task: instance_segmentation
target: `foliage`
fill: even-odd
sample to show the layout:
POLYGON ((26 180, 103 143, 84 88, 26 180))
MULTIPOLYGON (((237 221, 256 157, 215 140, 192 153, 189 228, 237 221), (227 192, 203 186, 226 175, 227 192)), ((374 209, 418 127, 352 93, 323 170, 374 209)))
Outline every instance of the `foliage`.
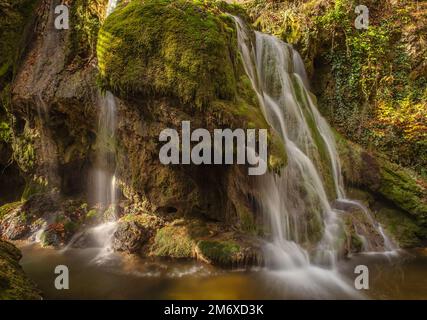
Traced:
POLYGON ((96 46, 99 28, 103 21, 106 13, 106 8, 109 0, 95 0, 91 1, 81 0, 73 0, 70 13, 70 22, 73 26, 70 31, 69 49, 67 55, 67 60, 77 65, 85 62, 96 56, 96 46))
POLYGON ((1 121, 0 124, 0 142, 4 142, 9 143, 11 139, 11 131, 8 123, 4 121, 1 121))
POLYGON ((275 34, 298 48, 305 60, 308 71, 313 75, 313 88, 319 99, 319 107, 331 124, 348 138, 366 147, 384 152, 395 162, 405 166, 411 167, 421 174, 426 175, 427 161, 427 95, 426 91, 427 79, 424 44, 426 40, 426 4, 409 1, 389 2, 384 0, 378 1, 368 0, 363 3, 369 8, 369 29, 360 31, 353 26, 357 15, 353 10, 359 3, 353 0, 324 0, 271 2, 262 0, 247 1, 248 7, 257 27, 264 31, 275 34))

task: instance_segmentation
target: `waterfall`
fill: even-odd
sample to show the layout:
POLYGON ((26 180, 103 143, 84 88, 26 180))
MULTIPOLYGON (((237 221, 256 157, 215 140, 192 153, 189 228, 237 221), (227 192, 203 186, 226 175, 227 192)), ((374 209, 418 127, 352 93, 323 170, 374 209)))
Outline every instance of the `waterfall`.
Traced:
POLYGON ((234 17, 236 24, 239 50, 242 58, 246 74, 250 79, 267 122, 281 137, 288 156, 288 164, 279 175, 268 174, 260 180, 259 190, 261 207, 269 223, 271 238, 265 247, 266 264, 272 270, 283 273, 287 272, 286 280, 290 282, 289 275, 302 270, 307 270, 306 279, 319 289, 319 284, 333 279, 332 283, 344 290, 349 289, 335 271, 339 248, 342 244, 343 224, 340 217, 340 211, 332 208, 330 200, 346 202, 360 208, 368 215, 379 234, 384 236, 384 248, 389 249, 390 241, 371 217, 368 210, 359 203, 346 198, 340 163, 333 134, 325 119, 321 116, 308 89, 308 82, 303 63, 298 53, 289 45, 272 36, 258 32, 252 32, 240 18, 234 17))
POLYGON ((116 120, 116 104, 114 95, 111 92, 107 91, 105 96, 99 95, 99 105, 100 107, 97 140, 97 153, 94 174, 94 202, 108 209, 110 206, 113 214, 115 210, 116 200, 115 170, 115 135, 117 118, 116 120))
MULTIPOLYGON (((115 156, 115 145, 117 118, 117 109, 116 100, 114 96, 111 92, 107 91, 104 96, 100 93, 98 98, 100 110, 99 111, 99 120, 97 134, 97 151, 95 167, 93 171, 93 202, 100 206, 100 210, 105 210, 104 216, 102 222, 98 225, 86 231, 86 234, 95 239, 96 244, 102 248, 93 261, 98 264, 106 261, 112 251, 112 244, 113 236, 117 228, 117 191, 115 171, 116 167, 115 156)), ((118 3, 118 0, 109 0, 107 11, 107 16, 113 12, 118 3)))
POLYGON ((107 8, 107 16, 111 14, 115 9, 119 2, 119 0, 109 0, 107 8))

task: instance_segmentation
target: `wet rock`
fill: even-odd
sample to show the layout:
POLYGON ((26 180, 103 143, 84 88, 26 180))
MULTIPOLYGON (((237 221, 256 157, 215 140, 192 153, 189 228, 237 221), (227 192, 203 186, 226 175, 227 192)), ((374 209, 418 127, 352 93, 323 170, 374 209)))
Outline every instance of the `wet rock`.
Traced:
POLYGON ((2 218, 0 226, 0 234, 3 238, 11 240, 17 240, 22 239, 29 234, 30 230, 25 212, 21 211, 22 205, 21 203, 17 203, 13 204, 10 204, 8 208, 6 208, 7 204, 1 208, 4 212, 4 216, 2 218))
POLYGON ((260 239, 231 229, 226 225, 220 223, 210 222, 208 223, 199 219, 178 219, 173 221, 157 231, 150 249, 152 256, 157 256, 179 258, 195 258, 206 263, 228 268, 242 268, 250 266, 259 266, 263 264, 262 244, 260 239))
POLYGON ((146 244, 150 237, 150 232, 143 226, 139 223, 135 221, 127 221, 119 223, 117 230, 114 232, 113 249, 117 251, 121 251, 131 253, 137 253, 141 249, 144 244, 146 244))
POLYGON ((117 228, 114 234, 113 245, 113 249, 117 251, 122 251, 130 253, 135 253, 140 252, 142 248, 152 240, 158 229, 163 227, 165 223, 163 219, 155 215, 143 213, 135 213, 133 214, 128 214, 124 216, 119 220, 117 228))
POLYGON ((80 232, 73 237, 70 242, 70 245, 74 248, 94 248, 99 247, 99 242, 96 238, 95 235, 87 230, 80 232))
POLYGON ((32 299, 37 300, 41 299, 41 291, 36 286, 25 274, 22 268, 19 264, 19 260, 21 259, 21 252, 12 244, 2 240, 0 240, 0 300, 19 299, 32 299))
POLYGON ((44 231, 43 232, 40 237, 40 242, 43 247, 52 246, 56 247, 60 246, 63 242, 64 234, 64 230, 62 225, 51 225, 44 231))
POLYGON ((224 267, 238 268, 252 266, 259 266, 263 264, 263 254, 262 254, 260 242, 255 239, 245 238, 246 239, 241 238, 239 239, 223 239, 201 240, 197 243, 196 250, 196 257, 200 260, 212 264, 224 267))

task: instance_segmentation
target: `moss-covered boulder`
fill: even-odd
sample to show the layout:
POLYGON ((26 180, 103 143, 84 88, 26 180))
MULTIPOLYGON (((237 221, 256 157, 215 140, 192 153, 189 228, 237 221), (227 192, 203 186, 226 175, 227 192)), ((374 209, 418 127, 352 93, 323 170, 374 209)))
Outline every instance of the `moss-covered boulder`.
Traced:
POLYGON ((125 197, 142 204, 144 211, 160 215, 201 216, 236 225, 251 231, 261 217, 255 217, 254 206, 251 202, 254 197, 251 182, 245 165, 226 166, 204 165, 163 165, 159 163, 159 151, 162 145, 158 135, 166 128, 181 130, 182 121, 191 121, 191 129, 204 128, 212 132, 218 128, 268 129, 269 169, 279 172, 286 164, 286 154, 279 137, 267 124, 250 81, 246 75, 239 55, 235 22, 226 12, 243 13, 234 6, 214 1, 166 1, 151 0, 124 2, 107 18, 100 31, 97 51, 100 69, 101 86, 116 95, 119 122, 116 131, 117 149, 117 179, 125 197))
MULTIPOLYGON (((370 206, 376 217, 402 246, 420 245, 427 237, 427 192, 426 183, 423 179, 413 172, 389 161, 381 154, 366 151, 359 146, 344 139, 336 133, 338 151, 340 155, 343 175, 347 185, 361 189, 373 195, 371 199, 367 198, 366 205, 370 206)), ((360 196, 361 192, 357 192, 356 197, 360 196)))
POLYGON ((359 146, 344 139, 337 134, 338 148, 342 162, 342 168, 344 177, 349 185, 367 188, 370 191, 378 194, 415 217, 421 224, 427 224, 427 193, 425 181, 414 173, 395 164, 388 161, 385 157, 378 153, 370 153, 364 150, 359 146))
POLYGON ((395 239, 401 248, 410 248, 422 246, 427 238, 427 228, 417 223, 418 222, 410 217, 407 213, 392 206, 382 205, 377 207, 375 211, 375 217, 379 223, 385 226, 385 230, 395 239))
POLYGON ((162 219, 153 215, 145 214, 140 214, 136 215, 132 214, 124 215, 118 222, 118 225, 113 237, 113 250, 130 253, 145 254, 142 249, 147 246, 158 229, 162 227, 164 223, 162 219))
POLYGON ((65 244, 86 221, 87 217, 88 207, 86 203, 79 200, 69 200, 63 199, 56 193, 35 194, 26 200, 10 203, 0 207, 0 236, 5 239, 10 240, 23 240, 28 239, 40 241, 43 246, 59 246, 65 244))
POLYGON ((234 98, 236 91, 236 82, 235 71, 237 56, 236 47, 231 45, 234 34, 233 22, 227 15, 223 14, 210 2, 157 0, 133 1, 115 10, 103 25, 100 32, 97 51, 101 78, 109 88, 116 92, 148 95, 152 94, 172 96, 185 103, 189 103, 199 106, 204 105, 216 98, 229 100, 234 98))
POLYGON ((38 290, 36 286, 25 274, 22 268, 19 264, 19 260, 21 259, 21 254, 19 250, 10 243, 0 240, 0 300, 38 300, 42 299, 40 290, 38 290))
POLYGON ((152 248, 152 255, 155 256, 165 257, 180 258, 192 258, 195 256, 194 252, 194 248, 196 243, 192 237, 190 230, 187 224, 183 220, 179 220, 158 230, 156 235, 154 241, 152 248))
POLYGON ((235 231, 223 224, 211 222, 208 223, 199 219, 177 219, 168 224, 157 232, 151 249, 153 256, 159 256, 179 258, 194 258, 206 263, 229 268, 237 268, 263 264, 261 241, 259 238, 235 231))
POLYGON ((205 259, 210 262, 225 265, 232 265, 232 262, 238 257, 236 257, 240 251, 240 246, 232 241, 218 241, 200 240, 197 246, 199 254, 201 257, 201 259, 205 259))

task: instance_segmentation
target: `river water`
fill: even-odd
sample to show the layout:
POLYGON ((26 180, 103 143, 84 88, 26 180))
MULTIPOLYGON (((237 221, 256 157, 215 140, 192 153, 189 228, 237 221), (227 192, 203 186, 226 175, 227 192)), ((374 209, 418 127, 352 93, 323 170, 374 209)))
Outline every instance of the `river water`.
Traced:
POLYGON ((41 247, 37 244, 18 244, 23 254, 21 264, 26 272, 37 284, 44 293, 45 299, 326 299, 350 299, 354 298, 377 299, 427 299, 427 249, 402 253, 397 257, 388 257, 384 255, 358 255, 339 263, 338 270, 348 284, 352 287, 355 279, 354 269, 356 265, 364 264, 369 267, 370 290, 354 290, 354 294, 347 294, 333 287, 328 288, 327 280, 320 288, 304 287, 310 280, 303 271, 284 277, 279 273, 284 271, 270 271, 263 269, 226 271, 199 262, 164 259, 144 259, 134 256, 112 254, 100 264, 95 258, 99 252, 95 249, 72 249, 64 251, 41 247), (54 270, 57 265, 68 265, 70 276, 70 290, 56 290, 54 284, 55 277, 54 270))

